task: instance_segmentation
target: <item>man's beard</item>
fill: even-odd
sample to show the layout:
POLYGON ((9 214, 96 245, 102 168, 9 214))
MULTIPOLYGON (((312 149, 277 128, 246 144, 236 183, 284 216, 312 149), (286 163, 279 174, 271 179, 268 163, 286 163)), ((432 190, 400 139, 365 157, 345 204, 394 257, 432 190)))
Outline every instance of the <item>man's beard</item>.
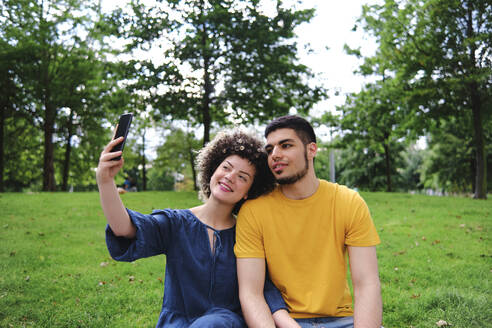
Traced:
POLYGON ((281 185, 286 185, 293 184, 298 181, 300 180, 307 174, 308 170, 308 161, 307 154, 305 151, 304 155, 305 163, 305 167, 296 173, 290 176, 282 178, 277 179, 276 181, 281 185))

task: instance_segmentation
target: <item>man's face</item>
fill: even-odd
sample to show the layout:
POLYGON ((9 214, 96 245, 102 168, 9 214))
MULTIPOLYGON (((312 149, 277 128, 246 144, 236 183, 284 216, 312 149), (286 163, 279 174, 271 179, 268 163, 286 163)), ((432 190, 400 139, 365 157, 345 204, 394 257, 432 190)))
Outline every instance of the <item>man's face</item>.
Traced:
POLYGON ((267 145, 264 147, 268 154, 268 164, 270 169, 273 173, 279 184, 292 184, 302 179, 307 173, 309 168, 308 153, 307 147, 301 140, 293 129, 287 128, 282 128, 271 132, 267 137, 267 145))

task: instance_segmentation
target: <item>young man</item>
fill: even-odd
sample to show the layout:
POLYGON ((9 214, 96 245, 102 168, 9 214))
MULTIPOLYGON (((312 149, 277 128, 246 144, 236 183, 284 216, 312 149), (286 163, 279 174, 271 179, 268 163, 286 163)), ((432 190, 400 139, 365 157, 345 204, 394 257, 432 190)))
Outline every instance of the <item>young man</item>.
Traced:
POLYGON ((263 285, 267 268, 272 280, 280 291, 288 307, 290 314, 283 310, 275 312, 277 327, 332 327, 379 328, 382 320, 382 305, 375 245, 381 243, 378 236, 367 206, 358 193, 343 186, 318 179, 314 170, 313 163, 317 150, 316 139, 312 126, 303 118, 296 116, 284 116, 272 121, 264 131, 267 142, 268 164, 279 185, 273 192, 244 204, 238 216, 235 251, 237 259, 240 299, 244 315, 249 327, 274 327, 273 319, 263 297, 263 285), (347 252, 354 292, 354 308, 347 280, 347 252))

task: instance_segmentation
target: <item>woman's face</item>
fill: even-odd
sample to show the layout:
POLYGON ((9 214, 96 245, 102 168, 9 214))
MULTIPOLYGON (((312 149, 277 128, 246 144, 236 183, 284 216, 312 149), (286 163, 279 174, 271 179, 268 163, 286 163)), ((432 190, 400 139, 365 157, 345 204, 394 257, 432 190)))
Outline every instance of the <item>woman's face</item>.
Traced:
POLYGON ((249 190, 253 182, 255 174, 255 167, 247 160, 236 155, 231 155, 226 158, 217 168, 211 178, 210 183, 211 197, 226 203, 235 204, 241 200, 246 198, 249 190))

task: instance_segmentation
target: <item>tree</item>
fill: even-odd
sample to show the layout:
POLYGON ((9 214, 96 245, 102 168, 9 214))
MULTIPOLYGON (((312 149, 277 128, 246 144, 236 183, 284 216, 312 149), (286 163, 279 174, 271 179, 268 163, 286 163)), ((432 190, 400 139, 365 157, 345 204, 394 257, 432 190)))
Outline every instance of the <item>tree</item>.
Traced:
POLYGON ((194 189, 198 191, 197 180, 197 174, 195 168, 195 163, 196 153, 200 148, 200 140, 195 139, 194 135, 192 130, 184 130, 173 126, 169 126, 168 133, 165 138, 165 142, 157 148, 157 157, 153 163, 153 169, 155 169, 172 174, 181 174, 185 176, 190 174, 193 181, 194 189))
MULTIPOLYGON (((68 191, 69 176, 71 166, 74 164, 71 158, 73 147, 73 138, 85 133, 82 130, 86 128, 92 129, 97 131, 96 125, 101 124, 101 120, 104 116, 104 112, 105 108, 101 104, 99 97, 105 93, 108 86, 102 78, 103 65, 95 57, 95 55, 91 50, 85 54, 79 54, 76 61, 72 63, 70 73, 79 77, 71 80, 72 84, 67 86, 63 91, 68 92, 64 97, 64 101, 65 107, 60 108, 57 115, 56 130, 57 135, 63 138, 65 149, 62 162, 60 160, 61 174, 61 190, 68 191), (87 58, 82 62, 80 58, 87 58)), ((107 71, 106 76, 111 75, 107 71)), ((89 134, 94 131, 88 130, 89 134)))
POLYGON ((14 64, 15 61, 13 48, 7 43, 0 39, 0 90, 2 90, 0 98, 0 192, 3 192, 5 188, 4 176, 5 160, 5 141, 6 123, 9 117, 13 116, 23 98, 18 96, 22 93, 22 89, 15 83, 15 75, 11 68, 14 64))
POLYGON ((31 117, 20 111, 13 111, 5 119, 4 132, 8 139, 4 152, 4 161, 5 165, 3 178, 5 191, 21 191, 32 188, 41 189, 42 173, 41 169, 43 157, 42 140, 42 131, 39 126, 31 117))
MULTIPOLYGON (((439 126, 439 129, 435 128, 428 138, 428 156, 424 156, 421 172, 423 182, 427 187, 440 189, 448 192, 459 193, 473 193, 475 189, 474 179, 473 178, 476 174, 475 157, 473 143, 473 136, 461 127, 469 125, 472 119, 471 112, 467 111, 459 118, 443 120, 439 126)), ((492 169, 491 136, 492 122, 489 121, 485 136, 489 158, 486 160, 489 166, 488 170, 492 169)))
POLYGON ((76 133, 72 142, 72 149, 70 159, 70 168, 67 182, 67 186, 73 186, 74 190, 80 191, 97 190, 94 171, 97 166, 100 154, 103 148, 109 141, 113 134, 113 126, 106 128, 101 124, 102 120, 100 116, 96 116, 92 119, 85 117, 77 117, 73 120, 76 133))
MULTIPOLYGON (((4 38, 0 38, 0 90, 3 90, 0 94, 0 191, 8 190, 19 191, 35 182, 39 176, 36 168, 40 161, 39 150, 40 146, 38 136, 39 122, 33 119, 32 114, 35 110, 35 104, 34 100, 27 90, 23 87, 17 74, 25 56, 25 51, 20 50, 7 42, 4 38)), ((0 15, 0 26, 2 21, 0 15)), ((0 35, 3 36, 1 29, 0 35)))
POLYGON ((390 78, 386 78, 381 81, 366 85, 363 90, 358 93, 349 95, 345 104, 337 109, 341 111, 340 127, 342 134, 342 139, 338 144, 343 146, 347 144, 356 145, 356 149, 362 150, 367 154, 374 154, 374 156, 382 156, 384 164, 384 174, 386 182, 386 191, 390 192, 394 190, 392 178, 396 173, 396 169, 393 165, 402 147, 399 140, 405 134, 402 128, 404 119, 398 102, 396 100, 402 92, 395 80, 390 78))
MULTIPOLYGON (((387 171, 387 165, 383 147, 369 147, 363 142, 352 142, 337 152, 336 167, 336 182, 364 190, 375 191, 379 191, 388 190, 387 171)), ((401 167, 401 158, 400 153, 403 147, 401 144, 395 144, 390 146, 398 156, 392 156, 390 164, 391 170, 392 191, 396 190, 400 186, 401 178, 396 168, 401 167)))
MULTIPOLYGON (((484 123, 491 118, 488 109, 492 104, 492 19, 492 6, 488 0, 410 0, 404 1, 387 0, 381 5, 365 6, 359 24, 376 37, 379 47, 375 55, 366 58, 360 70, 364 75, 377 74, 386 71, 390 71, 404 88, 407 102, 407 116, 412 124, 411 128, 422 134, 443 119, 459 117, 461 112, 470 111, 472 119, 470 125, 463 127, 473 139, 473 145, 475 156, 475 198, 486 198, 487 188, 487 170, 484 134, 484 123)), ((360 55, 360 51, 351 49, 351 53, 360 55)))
POLYGON ((327 180, 332 182, 336 182, 332 178, 332 166, 334 159, 334 153, 336 150, 332 148, 330 144, 326 143, 318 142, 318 148, 315 160, 314 162, 316 174, 319 178, 327 180))
MULTIPOLYGON (((147 140, 146 138, 148 130, 152 125, 150 118, 146 112, 142 112, 141 114, 136 116, 133 121, 132 126, 135 135, 139 140, 136 142, 140 161, 139 167, 141 167, 141 174, 142 180, 141 189, 146 192, 147 188, 147 159, 146 152, 147 140)), ((141 106, 145 106, 143 103, 141 106)))
POLYGON ((426 154, 428 153, 427 149, 420 149, 414 144, 410 144, 402 153, 403 165, 397 169, 401 177, 402 190, 411 191, 423 190, 424 184, 421 178, 421 174, 424 158, 426 158, 426 154))
POLYGON ((203 145, 209 141, 212 123, 224 124, 225 120, 244 123, 263 122, 273 117, 288 113, 292 107, 301 113, 307 113, 312 106, 326 95, 321 87, 309 86, 308 81, 313 75, 307 67, 298 63, 294 29, 299 25, 310 20, 315 11, 287 9, 278 0, 275 14, 271 17, 261 12, 258 0, 230 0, 170 1, 158 2, 146 8, 140 1, 132 1, 129 12, 117 11, 113 17, 113 22, 120 24, 119 32, 121 37, 131 40, 127 49, 148 48, 158 42, 159 38, 164 38, 162 64, 157 64, 149 60, 128 62, 128 72, 133 74, 133 80, 129 81, 129 89, 146 94, 158 117, 165 119, 185 120, 204 128, 203 145))
MULTIPOLYGON (((18 64, 10 67, 16 84, 28 94, 33 103, 32 120, 41 122, 44 135, 43 174, 43 190, 52 191, 56 189, 55 176, 54 138, 61 129, 59 120, 61 112, 68 109, 74 116, 74 111, 78 110, 78 116, 82 116, 85 112, 80 102, 84 102, 83 93, 78 91, 83 90, 88 81, 97 75, 98 58, 90 46, 92 27, 91 4, 75 0, 58 0, 35 2, 30 1, 6 0, 0 14, 0 33, 6 44, 13 48, 22 57, 18 64)), ((67 127, 67 143, 64 178, 64 186, 66 189, 72 131, 67 127)), ((66 123, 71 124, 69 119, 66 123)))

